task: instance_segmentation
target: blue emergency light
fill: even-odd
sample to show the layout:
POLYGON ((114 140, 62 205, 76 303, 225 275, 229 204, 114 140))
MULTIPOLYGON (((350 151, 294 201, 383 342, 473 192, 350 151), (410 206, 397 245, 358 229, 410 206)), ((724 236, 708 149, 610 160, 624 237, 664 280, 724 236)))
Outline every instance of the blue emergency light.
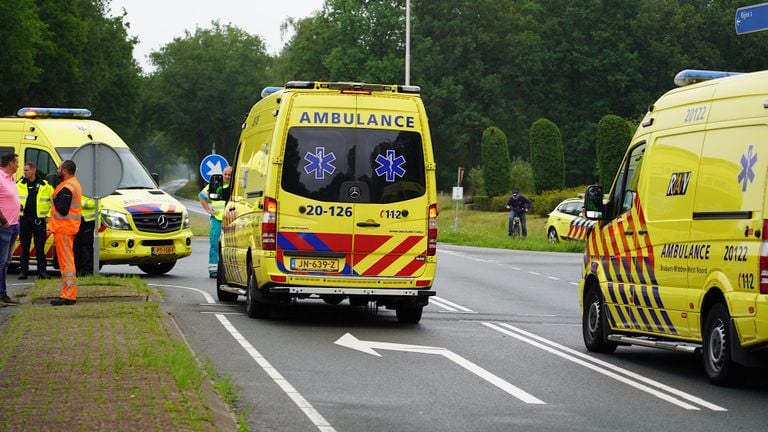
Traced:
POLYGON ((674 83, 678 86, 685 86, 704 81, 739 75, 742 73, 738 72, 714 71, 704 70, 686 69, 677 74, 674 79, 674 83))
POLYGON ((92 114, 90 110, 82 108, 53 108, 31 107, 27 107, 17 110, 17 117, 32 118, 68 118, 73 119, 78 118, 82 119, 91 117, 92 114))

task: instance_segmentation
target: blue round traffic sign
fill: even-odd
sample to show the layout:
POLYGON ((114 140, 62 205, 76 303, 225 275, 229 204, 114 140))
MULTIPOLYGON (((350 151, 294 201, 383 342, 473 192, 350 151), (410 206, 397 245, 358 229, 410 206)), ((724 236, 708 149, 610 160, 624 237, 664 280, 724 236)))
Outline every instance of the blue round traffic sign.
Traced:
POLYGON ((218 154, 210 154, 203 159, 200 166, 200 173, 205 182, 210 182, 211 175, 216 174, 221 174, 224 168, 228 167, 229 165, 228 161, 222 156, 218 154))

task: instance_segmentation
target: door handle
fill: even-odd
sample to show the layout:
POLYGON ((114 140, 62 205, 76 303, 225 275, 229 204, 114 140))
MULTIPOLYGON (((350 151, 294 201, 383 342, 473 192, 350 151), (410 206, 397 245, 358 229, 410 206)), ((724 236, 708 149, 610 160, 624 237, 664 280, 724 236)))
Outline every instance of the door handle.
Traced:
POLYGON ((634 231, 630 230, 626 231, 624 231, 624 234, 628 236, 634 234, 634 231))
POLYGON ((382 225, 378 223, 373 221, 366 221, 364 222, 359 222, 358 221, 357 226, 362 227, 379 227, 382 225))

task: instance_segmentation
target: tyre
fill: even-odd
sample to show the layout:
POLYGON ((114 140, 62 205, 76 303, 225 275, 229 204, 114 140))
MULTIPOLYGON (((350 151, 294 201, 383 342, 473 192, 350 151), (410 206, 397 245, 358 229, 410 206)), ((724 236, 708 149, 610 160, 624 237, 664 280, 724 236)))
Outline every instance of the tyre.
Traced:
POLYGON ((557 243, 559 242, 559 238, 557 234, 556 230, 554 227, 550 227, 548 231, 548 233, 547 237, 549 242, 553 243, 557 243))
POLYGON ((227 283, 224 276, 224 270, 222 260, 219 260, 217 268, 216 285, 216 289, 218 300, 224 302, 233 302, 237 301, 238 294, 233 293, 221 290, 220 287, 227 283))
POLYGON ((345 297, 342 295, 325 295, 320 297, 322 298, 322 299, 325 303, 333 305, 337 305, 341 303, 344 299, 345 297))
POLYGON ((175 267, 176 261, 172 261, 170 262, 159 263, 149 264, 139 264, 138 266, 141 270, 150 275, 161 275, 165 274, 175 267))
POLYGON ((398 322, 405 324, 415 324, 419 323, 422 316, 423 306, 414 307, 412 306, 398 306, 396 309, 396 315, 398 322))
POLYGON ((249 271, 248 283, 246 291, 246 313, 251 318, 266 318, 269 313, 268 305, 256 299, 258 289, 255 277, 252 270, 249 271))
POLYGON ((727 307, 721 303, 717 303, 707 313, 702 333, 703 339, 703 359, 704 367, 709 379, 713 384, 725 386, 733 384, 740 368, 731 358, 731 344, 739 342, 733 340, 733 336, 730 331, 730 316, 727 307))
POLYGON ((584 342, 587 349, 592 352, 605 353, 611 353, 615 351, 617 347, 617 343, 608 341, 606 337, 608 330, 606 310, 602 295, 597 284, 591 284, 587 292, 584 303, 584 308, 582 316, 582 330, 584 342))
POLYGON ((520 222, 518 218, 514 218, 511 236, 514 238, 519 238, 520 236, 520 222))

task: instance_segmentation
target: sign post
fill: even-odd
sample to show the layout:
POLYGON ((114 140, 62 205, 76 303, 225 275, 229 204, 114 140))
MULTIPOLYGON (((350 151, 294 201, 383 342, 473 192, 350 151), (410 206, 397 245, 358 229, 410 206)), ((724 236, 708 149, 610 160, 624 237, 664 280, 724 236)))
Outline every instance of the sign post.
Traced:
POLYGON ((98 276, 99 268, 99 246, 98 237, 100 221, 99 199, 113 193, 122 181, 123 171, 122 161, 117 153, 110 145, 100 142, 89 142, 76 149, 71 158, 76 163, 76 175, 81 182, 83 195, 95 200, 95 215, 93 241, 93 274, 98 276))
POLYGON ((459 206, 463 198, 463 189, 462 184, 463 180, 464 168, 459 166, 458 171, 457 186, 453 188, 452 194, 452 198, 456 203, 454 226, 453 232, 456 234, 458 233, 458 216, 459 206))
POLYGON ((735 29, 737 35, 760 31, 768 29, 768 2, 754 5, 742 7, 736 10, 735 21, 735 29))

